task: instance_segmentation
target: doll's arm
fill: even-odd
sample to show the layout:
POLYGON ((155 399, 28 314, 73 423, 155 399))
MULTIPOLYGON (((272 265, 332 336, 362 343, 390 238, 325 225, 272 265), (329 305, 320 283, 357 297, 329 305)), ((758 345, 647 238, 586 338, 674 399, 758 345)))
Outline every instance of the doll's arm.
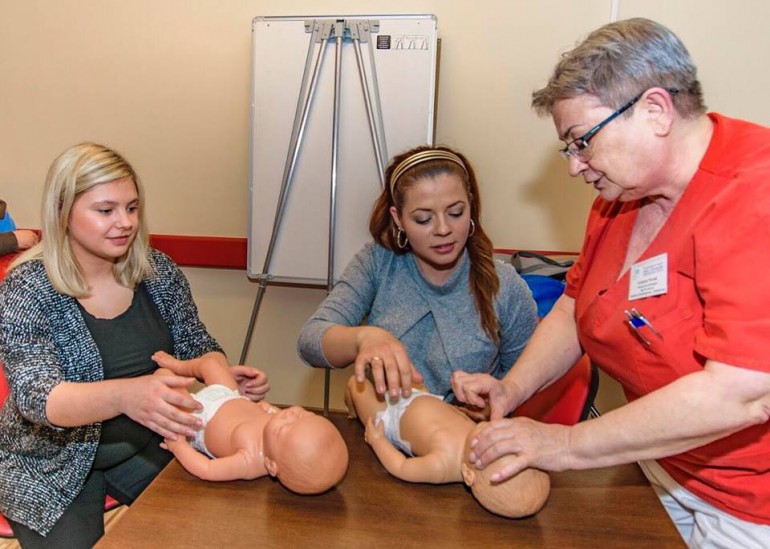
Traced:
POLYGON ((201 479, 211 481, 249 480, 264 475, 255 475, 256 467, 245 451, 241 450, 230 456, 210 459, 190 446, 189 441, 181 438, 176 441, 164 440, 164 446, 171 451, 179 462, 188 472, 201 479))
POLYGON ((371 417, 367 422, 365 438, 367 443, 371 446, 380 462, 390 474, 402 480, 409 482, 440 484, 452 481, 448 477, 448 468, 440 455, 436 454, 408 458, 394 446, 384 435, 384 429, 382 425, 375 426, 371 417))
POLYGON ((199 357, 187 360, 180 360, 163 351, 159 351, 153 354, 152 358, 160 367, 164 367, 181 376, 195 377, 207 385, 220 384, 232 389, 238 389, 238 385, 232 373, 225 357, 220 353, 215 352, 207 353, 199 357))

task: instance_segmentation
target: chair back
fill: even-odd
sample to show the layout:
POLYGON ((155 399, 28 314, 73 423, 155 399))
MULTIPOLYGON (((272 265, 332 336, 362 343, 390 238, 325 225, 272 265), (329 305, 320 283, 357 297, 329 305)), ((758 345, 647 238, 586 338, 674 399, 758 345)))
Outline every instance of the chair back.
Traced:
MULTIPOLYGON (((1 408, 8 395, 9 391, 5 377, 2 368, 2 364, 0 364, 0 406, 1 408)), ((0 538, 13 538, 14 535, 10 525, 2 514, 0 514, 0 538)))
POLYGON ((9 393, 9 390, 2 366, 2 363, 0 363, 0 406, 1 408, 9 393))
POLYGON ((597 368, 591 362, 588 355, 584 355, 566 374, 547 388, 532 396, 515 411, 513 415, 531 418, 541 422, 568 425, 573 425, 588 418, 598 389, 599 378, 597 368))
POLYGON ((12 262, 18 254, 18 252, 14 252, 16 253, 11 253, 3 255, 0 255, 0 282, 4 278, 8 268, 12 262))

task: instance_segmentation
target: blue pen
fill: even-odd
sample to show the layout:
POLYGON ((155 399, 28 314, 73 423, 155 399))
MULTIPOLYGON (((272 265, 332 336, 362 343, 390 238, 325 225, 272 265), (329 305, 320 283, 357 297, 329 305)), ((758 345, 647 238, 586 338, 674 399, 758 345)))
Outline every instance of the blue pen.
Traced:
POLYGON ((658 339, 663 340, 662 336, 655 328, 650 321, 636 309, 632 307, 631 313, 634 317, 640 321, 650 329, 658 338, 658 339))
POLYGON ((641 328, 646 327, 661 340, 663 339, 661 335, 654 327, 651 322, 634 308, 630 309, 632 311, 624 310, 629 325, 641 341, 648 346, 652 345, 651 341, 647 339, 641 331, 641 328))

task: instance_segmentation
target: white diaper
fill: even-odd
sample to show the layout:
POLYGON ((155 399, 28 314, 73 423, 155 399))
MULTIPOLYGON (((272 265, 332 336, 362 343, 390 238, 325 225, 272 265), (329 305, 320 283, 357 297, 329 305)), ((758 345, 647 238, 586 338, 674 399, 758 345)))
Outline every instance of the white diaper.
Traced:
POLYGON ((199 412, 195 412, 195 416, 200 418, 203 423, 201 428, 190 441, 192 447, 212 458, 215 457, 206 448, 204 435, 206 426, 224 403, 241 398, 246 399, 238 391, 219 384, 212 384, 191 395, 192 397, 203 405, 203 409, 199 412))
POLYGON ((410 443, 406 441, 402 440, 400 433, 400 420, 406 410, 416 397, 425 395, 443 400, 442 397, 423 391, 413 389, 409 397, 402 397, 392 402, 391 397, 386 397, 387 409, 376 414, 375 424, 383 424, 385 435, 394 446, 409 456, 413 456, 410 443))

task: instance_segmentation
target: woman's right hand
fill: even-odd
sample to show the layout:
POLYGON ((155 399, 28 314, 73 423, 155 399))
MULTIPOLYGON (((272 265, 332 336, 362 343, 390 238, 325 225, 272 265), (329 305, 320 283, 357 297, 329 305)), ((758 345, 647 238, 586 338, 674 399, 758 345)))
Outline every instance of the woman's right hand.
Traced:
POLYGON ((385 329, 372 326, 361 327, 357 335, 357 354, 354 365, 356 380, 361 384, 365 378, 365 367, 370 365, 375 389, 378 394, 383 394, 387 391, 393 397, 397 397, 400 392, 403 397, 408 397, 411 393, 412 386, 416 383, 421 383, 423 379, 410 360, 406 349, 402 343, 385 329))
POLYGON ((192 437, 202 425, 201 420, 189 412, 201 410, 203 406, 187 393, 186 388, 195 382, 194 378, 171 375, 147 375, 134 378, 122 380, 119 407, 122 413, 167 439, 175 441, 177 436, 192 437))
POLYGON ((29 230, 17 230, 13 232, 17 241, 17 245, 19 250, 25 250, 30 248, 37 244, 40 240, 38 235, 36 232, 29 230))

